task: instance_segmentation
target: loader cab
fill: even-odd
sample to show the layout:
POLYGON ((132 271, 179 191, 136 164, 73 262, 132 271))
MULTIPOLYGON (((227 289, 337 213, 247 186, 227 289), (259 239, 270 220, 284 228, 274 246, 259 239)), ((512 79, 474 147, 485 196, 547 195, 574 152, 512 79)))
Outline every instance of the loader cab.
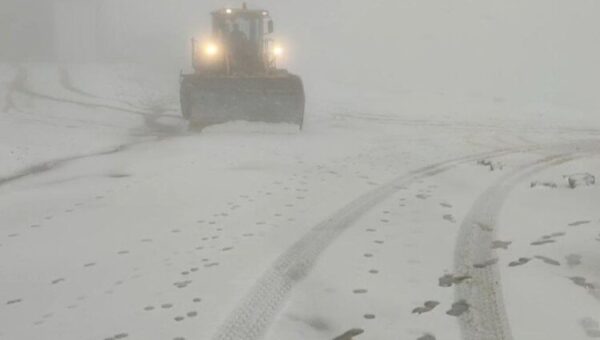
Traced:
POLYGON ((262 10, 248 10, 245 5, 241 8, 227 8, 216 11, 212 13, 212 36, 218 43, 223 51, 222 55, 223 71, 228 74, 235 73, 248 73, 252 74, 263 73, 274 67, 274 63, 267 52, 271 42, 267 37, 274 29, 273 23, 268 11, 262 10))

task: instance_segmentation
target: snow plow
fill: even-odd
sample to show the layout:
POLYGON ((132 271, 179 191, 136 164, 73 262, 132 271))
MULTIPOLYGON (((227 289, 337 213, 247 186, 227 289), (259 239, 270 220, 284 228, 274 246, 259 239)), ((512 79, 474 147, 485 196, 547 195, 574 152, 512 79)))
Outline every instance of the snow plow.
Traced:
POLYGON ((225 8, 212 12, 212 34, 206 39, 192 39, 192 48, 193 74, 181 74, 180 95, 181 107, 184 118, 190 122, 190 126, 201 130, 209 126, 235 121, 295 124, 301 129, 304 121, 305 99, 304 88, 301 78, 277 67, 277 62, 285 52, 271 37, 275 26, 267 10, 249 10, 245 4, 240 8, 225 8))

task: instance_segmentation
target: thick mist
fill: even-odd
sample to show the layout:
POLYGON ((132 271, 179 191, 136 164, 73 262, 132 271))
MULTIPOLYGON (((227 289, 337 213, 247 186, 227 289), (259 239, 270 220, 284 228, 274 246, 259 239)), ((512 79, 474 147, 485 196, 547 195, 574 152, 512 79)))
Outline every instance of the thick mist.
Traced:
MULTIPOLYGON (((600 5, 597 1, 543 1, 539 0, 467 1, 412 0, 336 1, 248 1, 249 6, 270 9, 276 22, 276 35, 287 48, 286 66, 304 77, 309 91, 324 87, 360 94, 371 92, 395 94, 410 91, 454 94, 460 96, 495 98, 520 101, 575 106, 588 110, 599 106, 596 93, 600 71, 596 65, 600 57, 600 26, 596 18, 600 5)), ((140 62, 176 70, 189 68, 189 39, 195 35, 202 35, 209 31, 209 12, 220 7, 242 5, 236 1, 91 0, 87 1, 59 0, 2 0, 2 37, 0 41, 0 56, 7 60, 32 60, 68 62, 140 62)))

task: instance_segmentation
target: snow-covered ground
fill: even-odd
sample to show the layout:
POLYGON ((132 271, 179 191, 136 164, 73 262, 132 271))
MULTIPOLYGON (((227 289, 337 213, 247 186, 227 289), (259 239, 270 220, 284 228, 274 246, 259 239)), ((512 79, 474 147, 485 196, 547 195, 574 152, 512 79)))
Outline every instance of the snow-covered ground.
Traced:
POLYGON ((61 66, 37 65, 0 65, 0 310, 0 339, 324 339, 586 339, 600 336, 599 247, 600 189, 597 185, 570 187, 563 175, 587 173, 600 177, 598 120, 574 108, 512 103, 502 98, 472 97, 440 93, 404 92, 385 94, 346 93, 329 84, 318 94, 309 92, 307 124, 304 132, 235 123, 200 133, 188 131, 178 112, 177 73, 118 65, 61 66))

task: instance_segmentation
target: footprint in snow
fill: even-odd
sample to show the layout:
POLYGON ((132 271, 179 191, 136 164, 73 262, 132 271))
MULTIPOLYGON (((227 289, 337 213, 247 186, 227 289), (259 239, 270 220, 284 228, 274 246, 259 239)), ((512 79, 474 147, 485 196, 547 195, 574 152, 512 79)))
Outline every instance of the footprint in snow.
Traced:
POLYGON ((552 239, 545 239, 547 240, 542 240, 531 242, 530 245, 537 246, 548 244, 555 243, 556 241, 552 239))
POLYGON ((372 320, 375 319, 375 315, 373 314, 365 314, 363 317, 368 320, 372 320))
POLYGON ((451 204, 447 203, 440 203, 440 207, 441 206, 445 208, 452 208, 453 206, 451 204))
POLYGON ((433 335, 428 333, 426 334, 425 334, 417 339, 418 340, 436 340, 436 337, 433 335))
POLYGON ((570 254, 565 257, 566 262, 569 267, 574 267, 579 265, 583 262, 581 262, 582 256, 577 254, 570 254))
POLYGON ((442 287, 450 287, 453 285, 457 285, 462 283, 472 278, 473 277, 465 275, 459 276, 455 276, 451 274, 445 274, 445 275, 439 278, 439 286, 442 287))
POLYGON ((364 333, 364 331, 363 329, 355 328, 356 329, 352 329, 334 338, 333 340, 354 340, 353 336, 354 337, 360 335, 364 333))
POLYGON ((586 289, 595 289, 595 286, 591 283, 587 282, 587 279, 583 277, 579 277, 577 276, 575 277, 570 277, 569 279, 576 285, 582 287, 586 289))
POLYGON ((490 266, 494 265, 499 262, 497 258, 496 259, 492 259, 479 263, 473 264, 473 267, 479 269, 483 269, 490 266))
POLYGON ((438 301, 426 301, 423 306, 417 307, 412 310, 412 313, 415 314, 421 314, 426 313, 431 311, 435 308, 440 304, 438 301))
POLYGON ((582 328, 588 337, 593 338, 600 338, 600 324, 595 319, 588 317, 580 320, 580 324, 582 328))
POLYGON ((494 227, 483 223, 477 222, 476 225, 483 231, 489 232, 493 232, 494 231, 494 227))
POLYGON ((547 264, 556 266, 560 266, 560 262, 557 261, 548 257, 537 255, 539 256, 534 256, 535 258, 540 260, 547 264))
POLYGON ((507 250, 508 248, 512 243, 511 241, 504 241, 496 240, 498 241, 493 241, 492 245, 492 249, 502 249, 507 250))
POLYGON ((446 312, 447 315, 458 317, 469 311, 470 307, 470 306, 466 301, 463 300, 456 302, 453 304, 451 309, 446 312))
POLYGON ((508 266, 511 267, 515 267, 524 265, 531 261, 531 259, 529 258, 522 257, 515 261, 510 262, 508 266))
POLYGON ((352 293, 357 294, 365 294, 369 291, 366 289, 356 289, 352 291, 354 292, 352 293))
POLYGON ((187 281, 183 281, 175 282, 173 285, 178 288, 181 289, 185 288, 193 282, 190 280, 185 280, 187 281))
POLYGON ((588 220, 582 220, 580 221, 576 221, 569 224, 567 225, 574 227, 574 226, 578 226, 588 224, 592 222, 588 220))
POLYGON ((113 173, 115 174, 109 174, 108 177, 111 178, 125 178, 130 177, 133 175, 127 174, 113 173))
POLYGON ((544 239, 550 239, 555 238, 562 237, 566 235, 566 233, 562 232, 557 232, 549 235, 545 235, 541 238, 544 239))
POLYGON ((23 302, 22 301, 22 299, 12 299, 14 300, 10 300, 6 302, 6 305, 11 305, 19 303, 23 302))
POLYGON ((447 221, 452 223, 456 223, 456 221, 453 215, 449 214, 447 214, 443 216, 443 219, 447 221))

